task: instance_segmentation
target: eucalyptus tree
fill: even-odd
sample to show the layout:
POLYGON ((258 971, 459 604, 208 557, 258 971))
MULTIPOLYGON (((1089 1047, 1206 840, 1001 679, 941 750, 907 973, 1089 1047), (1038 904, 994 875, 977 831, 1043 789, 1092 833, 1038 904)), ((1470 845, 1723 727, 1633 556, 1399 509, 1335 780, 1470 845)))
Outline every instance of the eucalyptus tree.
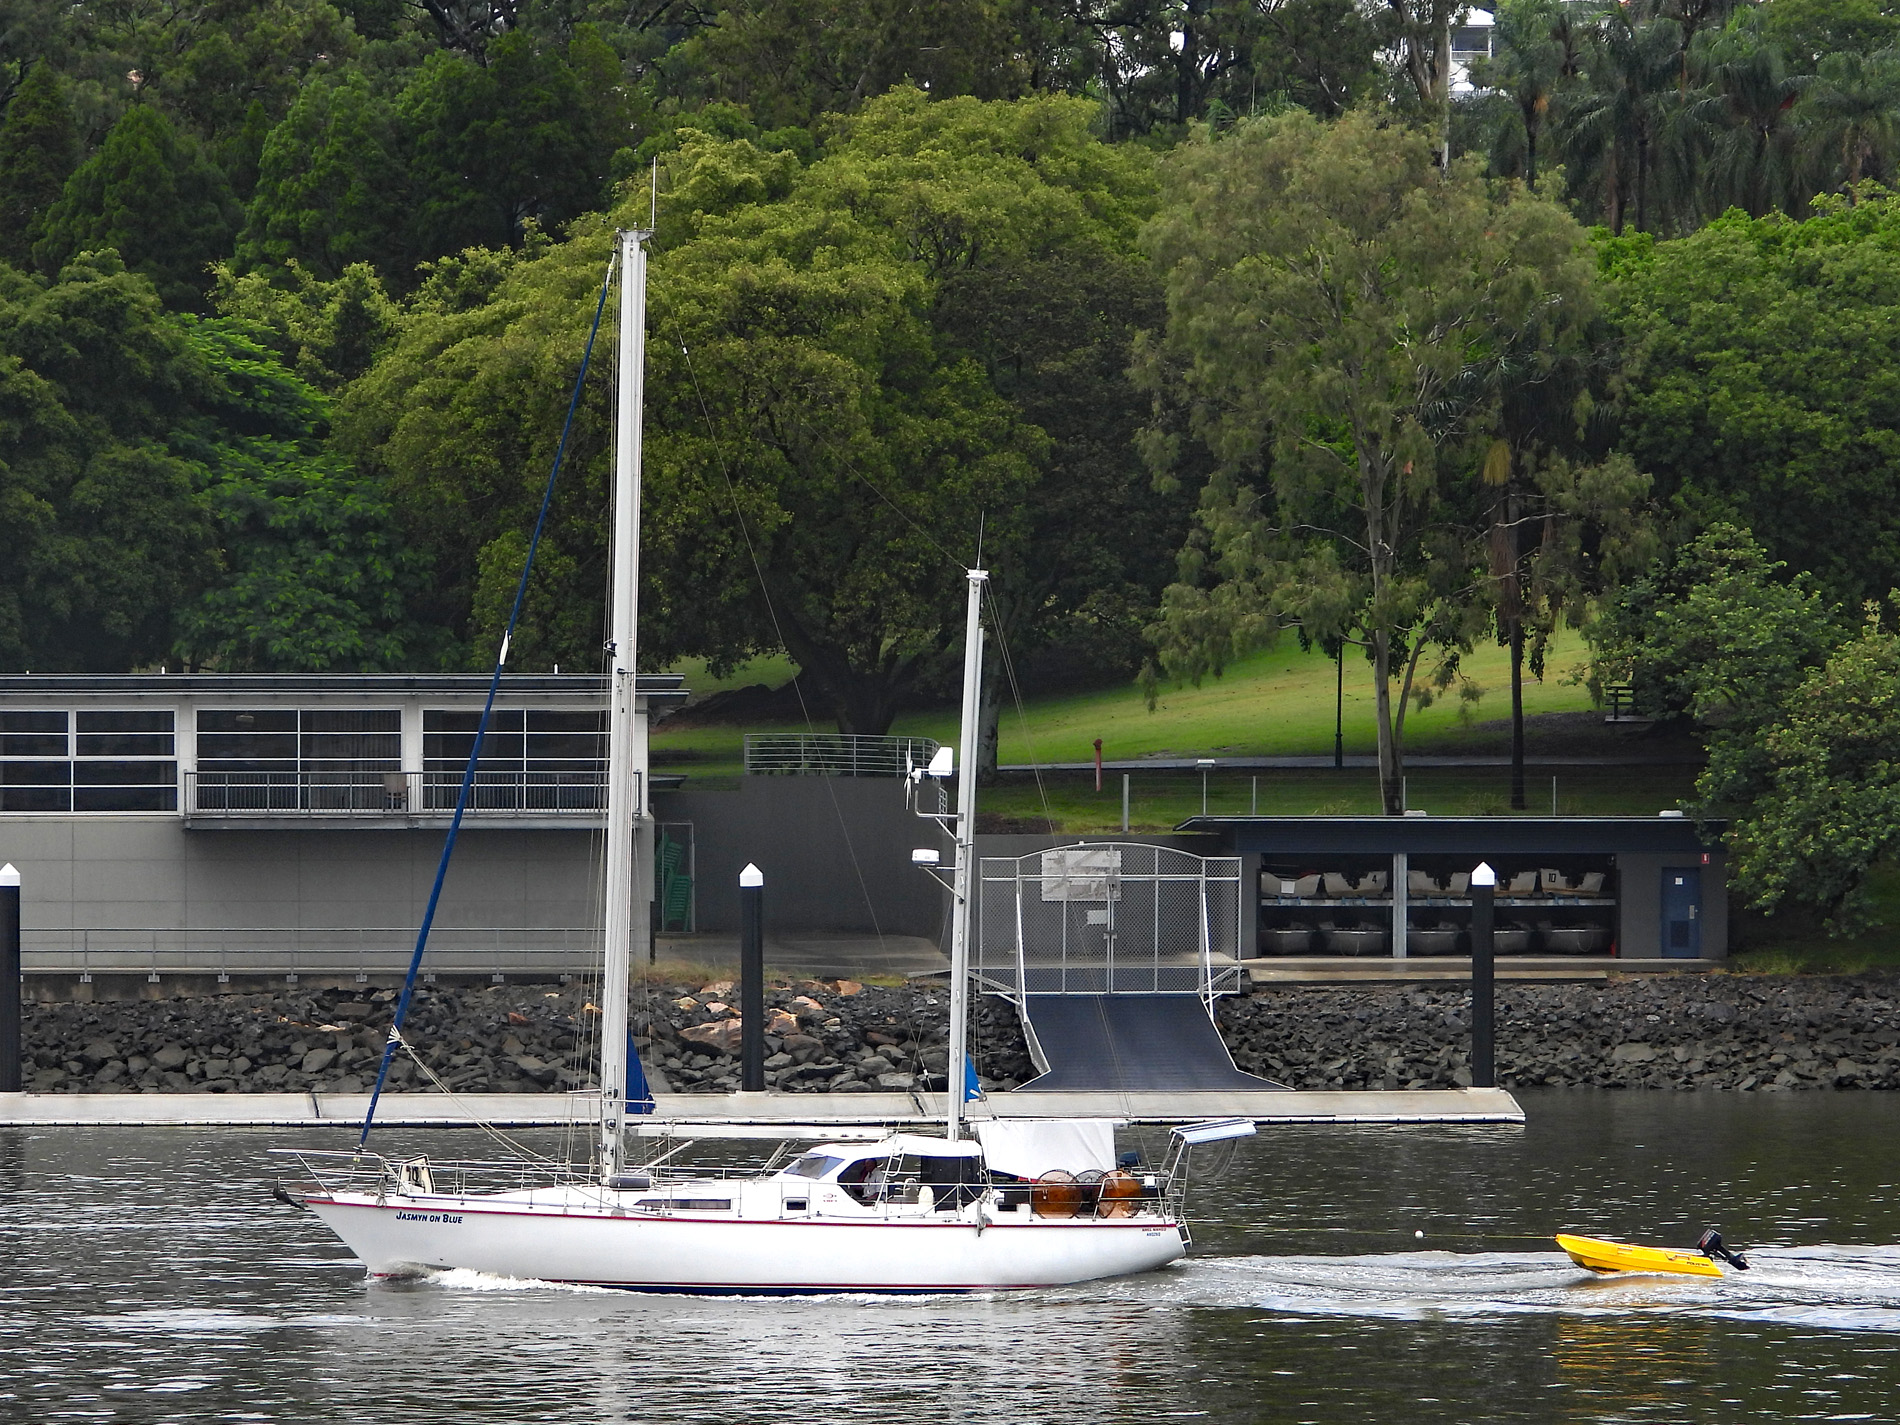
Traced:
MULTIPOLYGON (((1200 528, 1152 631, 1168 673, 1197 678, 1291 627, 1324 641, 1345 637, 1364 648, 1372 675, 1384 808, 1401 811, 1405 712, 1420 695, 1457 677, 1457 658, 1492 620, 1492 600, 1483 544, 1493 516, 1477 471, 1499 420, 1497 383, 1473 376, 1514 352, 1538 367, 1578 340, 1593 307, 1593 272, 1581 229, 1560 206, 1510 185, 1493 190, 1470 160, 1441 171, 1430 138, 1359 109, 1330 126, 1297 112, 1197 136, 1164 165, 1164 203, 1146 238, 1166 277, 1168 329, 1144 349, 1143 379, 1159 398, 1186 407, 1188 427, 1217 462, 1201 493, 1200 528)), ((1157 429, 1147 448, 1163 475, 1177 468, 1183 444, 1157 429)))

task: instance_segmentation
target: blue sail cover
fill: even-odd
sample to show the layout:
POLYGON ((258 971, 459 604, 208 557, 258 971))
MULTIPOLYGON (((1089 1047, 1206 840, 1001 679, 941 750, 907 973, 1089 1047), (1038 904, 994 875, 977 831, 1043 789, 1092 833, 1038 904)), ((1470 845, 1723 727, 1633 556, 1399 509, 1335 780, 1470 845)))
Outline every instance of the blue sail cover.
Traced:
POLYGON ((629 1031, 627 1053, 626 1111, 631 1114, 653 1114, 656 1106, 639 1054, 633 1043, 633 1036, 629 1031))

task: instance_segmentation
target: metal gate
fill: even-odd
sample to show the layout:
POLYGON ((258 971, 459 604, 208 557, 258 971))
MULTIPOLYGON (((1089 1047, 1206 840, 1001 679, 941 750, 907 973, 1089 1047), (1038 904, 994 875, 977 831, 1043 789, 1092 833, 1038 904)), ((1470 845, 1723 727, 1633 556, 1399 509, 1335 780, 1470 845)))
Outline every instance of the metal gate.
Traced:
POLYGON ((1096 843, 1054 848, 1014 858, 983 858, 980 867, 978 933, 972 968, 987 987, 1016 999, 1035 994, 1196 994, 1211 1006, 1213 997, 1239 988, 1239 930, 1243 922, 1241 857, 1202 857, 1161 845, 1096 843))

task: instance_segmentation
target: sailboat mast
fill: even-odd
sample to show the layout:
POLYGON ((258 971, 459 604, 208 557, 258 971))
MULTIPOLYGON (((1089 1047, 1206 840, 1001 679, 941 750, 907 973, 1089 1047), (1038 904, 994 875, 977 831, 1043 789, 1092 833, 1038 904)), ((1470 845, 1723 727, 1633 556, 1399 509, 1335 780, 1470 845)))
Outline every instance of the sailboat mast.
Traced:
POLYGON ((981 599, 988 571, 973 569, 966 572, 968 585, 958 773, 958 798, 951 934, 950 1023, 947 1063, 947 1136, 953 1140, 962 1137, 968 1057, 969 969, 978 731, 982 661, 981 599))
POLYGON ((621 272, 612 553, 606 862, 604 879, 604 965, 601 992, 601 1169, 608 1177, 620 1170, 628 1072, 628 1008, 640 847, 639 825, 646 821, 647 746, 638 721, 636 673, 646 288, 645 233, 631 229, 618 234, 621 272))

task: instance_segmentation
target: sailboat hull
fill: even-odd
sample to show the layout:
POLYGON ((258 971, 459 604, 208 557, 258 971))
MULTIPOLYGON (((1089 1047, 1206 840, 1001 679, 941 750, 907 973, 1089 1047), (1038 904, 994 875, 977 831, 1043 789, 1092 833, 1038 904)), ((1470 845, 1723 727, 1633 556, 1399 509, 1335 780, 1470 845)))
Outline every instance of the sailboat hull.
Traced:
POLYGON ((401 1198, 338 1194, 304 1201, 379 1278, 459 1268, 498 1276, 650 1292, 721 1294, 928 1293, 1003 1290, 1053 1286, 1158 1269, 1184 1256, 1183 1231, 1171 1220, 1154 1216, 1108 1221, 1023 1218, 980 1223, 969 1215, 946 1220, 737 1219, 733 1217, 645 1216, 555 1206, 487 1204, 479 1199, 401 1198))

